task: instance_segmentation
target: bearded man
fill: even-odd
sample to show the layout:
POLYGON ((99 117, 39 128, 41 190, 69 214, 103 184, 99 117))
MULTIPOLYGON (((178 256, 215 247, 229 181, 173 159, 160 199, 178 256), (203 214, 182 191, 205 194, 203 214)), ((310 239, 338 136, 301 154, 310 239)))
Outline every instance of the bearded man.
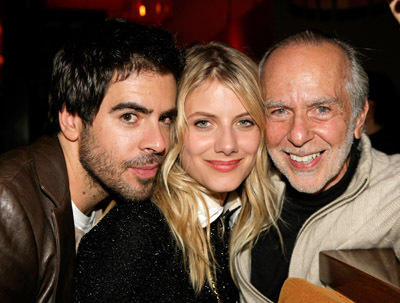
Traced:
POLYGON ((124 20, 110 19, 77 33, 56 55, 54 60, 50 98, 49 125, 53 135, 41 138, 30 146, 13 150, 0 156, 0 302, 71 302, 75 252, 75 248, 82 236, 90 230, 98 220, 104 202, 111 200, 139 203, 146 201, 151 194, 160 165, 169 147, 169 130, 176 113, 176 83, 182 69, 182 56, 171 35, 166 31, 139 25, 124 20))

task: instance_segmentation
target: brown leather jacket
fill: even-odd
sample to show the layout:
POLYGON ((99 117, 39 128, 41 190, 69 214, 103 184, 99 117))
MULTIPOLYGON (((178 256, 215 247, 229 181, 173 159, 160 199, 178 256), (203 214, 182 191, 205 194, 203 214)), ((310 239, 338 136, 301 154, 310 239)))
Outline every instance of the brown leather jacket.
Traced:
POLYGON ((0 302, 4 303, 13 302, 71 302, 73 268, 75 256, 75 249, 74 228, 68 179, 63 153, 57 138, 43 137, 30 146, 13 150, 4 154, 0 155, 0 302))

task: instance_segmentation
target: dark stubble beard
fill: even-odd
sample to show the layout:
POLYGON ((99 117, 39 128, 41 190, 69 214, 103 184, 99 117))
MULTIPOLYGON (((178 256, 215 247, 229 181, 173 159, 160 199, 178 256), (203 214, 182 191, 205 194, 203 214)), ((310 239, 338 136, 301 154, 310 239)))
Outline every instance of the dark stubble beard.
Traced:
POLYGON ((96 138, 90 130, 90 126, 86 126, 81 134, 81 139, 79 147, 79 158, 82 165, 88 174, 88 183, 92 186, 100 185, 112 198, 119 200, 139 202, 149 199, 154 189, 156 176, 155 178, 142 179, 136 176, 136 186, 130 184, 123 180, 122 176, 125 171, 131 167, 142 166, 156 163, 160 164, 164 157, 158 154, 144 154, 138 157, 127 160, 117 163, 113 156, 113 152, 104 147, 100 146, 97 142, 96 138))

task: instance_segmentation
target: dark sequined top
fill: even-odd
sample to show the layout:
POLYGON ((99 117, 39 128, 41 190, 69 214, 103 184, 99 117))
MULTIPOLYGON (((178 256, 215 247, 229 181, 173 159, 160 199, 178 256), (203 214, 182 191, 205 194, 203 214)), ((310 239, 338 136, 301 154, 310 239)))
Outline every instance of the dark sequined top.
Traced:
MULTIPOLYGON (((214 256, 218 265, 216 276, 216 289, 221 301, 219 302, 239 302, 239 296, 238 291, 232 279, 230 272, 228 248, 230 228, 229 227, 229 217, 221 217, 210 224, 211 240, 214 251, 214 256), (225 230, 223 233, 223 226, 225 226, 225 230)), ((207 283, 204 287, 196 302, 218 302, 215 294, 207 283)))
MULTIPOLYGON (((176 245, 165 219, 154 204, 148 201, 139 203, 127 202, 120 202, 88 233, 81 240, 78 251, 74 280, 74 302, 111 302, 115 303, 132 302, 218 302, 217 297, 209 286, 205 285, 200 295, 196 296, 191 286, 189 276, 184 266, 181 252, 176 245)), ((211 234, 217 260, 221 268, 217 272, 217 289, 222 302, 239 302, 238 292, 230 276, 227 249, 227 232, 222 240, 219 231, 223 222, 220 219, 211 224, 211 234)))

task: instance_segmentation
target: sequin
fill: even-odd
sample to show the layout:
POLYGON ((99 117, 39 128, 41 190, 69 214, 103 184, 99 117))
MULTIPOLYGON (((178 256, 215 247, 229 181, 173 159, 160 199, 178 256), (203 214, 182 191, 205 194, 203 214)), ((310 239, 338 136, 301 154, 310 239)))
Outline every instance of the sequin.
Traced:
MULTIPOLYGON (((74 302, 113 302, 117 303, 134 302, 217 302, 216 296, 206 284, 200 296, 196 296, 189 281, 189 276, 184 267, 181 251, 177 248, 166 221, 155 205, 148 201, 143 203, 120 202, 88 233, 82 238, 78 250, 74 280, 74 302)), ((227 250, 228 244, 226 240, 222 241, 217 230, 222 223, 220 219, 211 225, 211 233, 218 262, 221 266, 217 272, 217 286, 223 302, 239 302, 238 292, 230 276, 227 250)))

